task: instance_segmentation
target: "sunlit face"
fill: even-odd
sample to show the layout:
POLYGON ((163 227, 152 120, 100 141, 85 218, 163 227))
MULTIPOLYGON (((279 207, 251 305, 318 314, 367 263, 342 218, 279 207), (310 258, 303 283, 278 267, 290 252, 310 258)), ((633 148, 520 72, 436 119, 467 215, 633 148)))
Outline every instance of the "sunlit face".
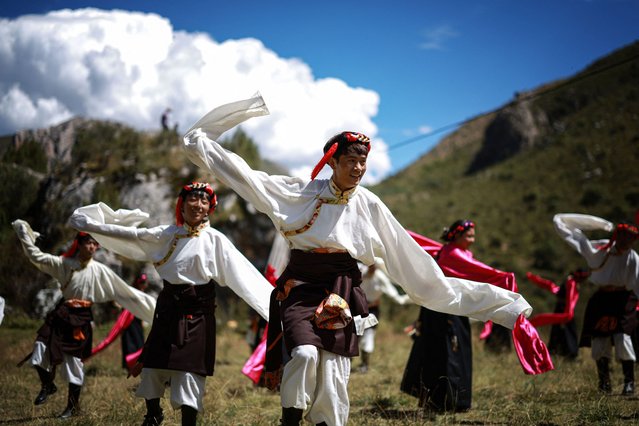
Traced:
POLYGON ((185 223, 192 227, 198 226, 207 218, 210 208, 210 202, 207 196, 201 192, 192 192, 187 194, 183 203, 182 212, 185 223))
POLYGON ((331 158, 329 164, 333 170, 333 174, 332 178, 335 184, 340 190, 345 191, 356 187, 361 181, 366 171, 367 154, 356 154, 344 154, 339 157, 339 159, 331 158))
POLYGON ((459 236, 454 240, 455 244, 462 248, 467 250, 475 241, 475 230, 473 226, 459 236))
POLYGON ((97 241, 91 238, 89 238, 82 241, 78 243, 78 258, 82 261, 86 261, 92 258, 95 253, 99 248, 99 245, 97 241))

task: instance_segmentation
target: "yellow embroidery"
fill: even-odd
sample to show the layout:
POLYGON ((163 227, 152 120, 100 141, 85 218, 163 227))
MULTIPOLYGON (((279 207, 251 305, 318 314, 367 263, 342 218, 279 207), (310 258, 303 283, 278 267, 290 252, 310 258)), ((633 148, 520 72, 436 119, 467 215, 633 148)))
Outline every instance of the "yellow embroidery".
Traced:
POLYGON ((175 235, 170 248, 166 255, 159 261, 154 263, 154 267, 158 267, 164 264, 169 260, 176 248, 178 240, 185 238, 199 237, 201 230, 208 226, 208 222, 204 222, 196 227, 191 227, 186 223, 182 226, 187 230, 187 234, 177 234, 175 235))
POLYGON ((348 204, 349 198, 355 191, 356 187, 342 192, 331 180, 329 182, 331 190, 337 198, 321 198, 316 195, 317 202, 310 220, 305 225, 298 229, 286 231, 282 231, 284 236, 291 236, 300 234, 309 230, 318 217, 322 204, 337 205, 343 205, 348 204))

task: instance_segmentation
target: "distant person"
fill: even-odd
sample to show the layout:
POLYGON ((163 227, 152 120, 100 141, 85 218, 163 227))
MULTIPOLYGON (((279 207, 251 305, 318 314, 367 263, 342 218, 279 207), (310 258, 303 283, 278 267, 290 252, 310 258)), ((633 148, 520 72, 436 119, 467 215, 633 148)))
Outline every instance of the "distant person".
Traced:
MULTIPOLYGON (((491 319, 513 328, 532 310, 522 296, 490 285, 446 278, 432 258, 414 242, 378 197, 359 185, 365 173, 368 153, 371 147, 370 139, 361 133, 344 131, 329 139, 324 148, 324 155, 313 171, 310 179, 270 175, 250 168, 241 157, 224 149, 216 140, 223 133, 251 117, 268 114, 268 110, 260 95, 252 98, 221 106, 206 114, 184 135, 184 147, 189 159, 204 170, 212 174, 269 217, 291 247, 290 260, 271 296, 265 375, 267 386, 281 391, 282 425, 298 425, 307 410, 306 418, 315 424, 346 425, 349 412, 348 381, 350 376, 351 358, 358 355, 358 337, 363 332, 352 319, 361 316, 363 329, 377 322, 368 312, 368 303, 360 286, 362 278, 356 261, 372 266, 377 256, 383 260, 392 281, 403 287, 412 300, 430 308, 461 315, 470 315, 483 320, 491 319), (326 163, 333 170, 331 179, 314 179, 326 163), (282 353, 279 343, 284 340, 286 353, 282 353)), ((300 133, 298 143, 308 143, 307 135, 300 133)))
POLYGON ((61 256, 44 253, 34 244, 39 233, 33 231, 28 223, 22 220, 17 220, 12 223, 26 256, 39 270, 53 277, 59 282, 63 297, 47 316, 44 323, 38 331, 33 350, 19 365, 28 360, 35 368, 41 380, 41 389, 34 402, 35 406, 43 403, 58 390, 54 382, 56 368, 59 367, 62 378, 69 383, 67 405, 60 417, 67 418, 78 414, 80 406, 80 395, 84 380, 83 359, 90 357, 92 345, 92 318, 91 306, 95 303, 116 301, 137 316, 149 322, 153 321, 153 313, 155 306, 155 299, 129 286, 109 268, 92 258, 100 246, 92 236, 84 232, 78 232, 70 249, 61 256))
MULTIPOLYGON (((367 299, 369 312, 375 315, 379 321, 380 315, 380 307, 382 300, 382 295, 386 295, 391 300, 398 304, 403 305, 410 302, 409 296, 405 294, 401 295, 385 273, 377 266, 382 262, 377 262, 367 267, 361 264, 359 265, 362 272, 362 281, 361 288, 363 289, 367 299)), ((361 357, 361 363, 356 371, 363 373, 367 373, 369 369, 371 357, 375 347, 375 337, 377 326, 373 326, 365 329, 359 341, 359 346, 361 357)))
POLYGON ((102 244, 118 254, 135 260, 153 263, 159 275, 164 281, 164 286, 158 297, 155 315, 138 364, 132 369, 132 376, 142 375, 136 395, 145 399, 147 410, 143 426, 160 424, 164 417, 160 402, 168 382, 170 389, 170 401, 174 409, 180 408, 182 425, 196 425, 198 412, 202 411, 206 377, 214 374, 216 345, 215 285, 228 286, 263 317, 268 317, 268 301, 272 288, 268 282, 222 233, 210 226, 209 219, 217 204, 216 194, 208 183, 195 182, 182 186, 177 198, 175 213, 175 224, 144 228, 138 227, 149 215, 139 210, 111 210, 104 202, 77 209, 70 218, 70 225, 77 229, 91 232, 102 244))
POLYGON ((568 275, 563 283, 559 286, 551 281, 529 272, 525 275, 529 280, 540 287, 549 291, 556 295, 556 301, 554 313, 543 313, 534 315, 530 320, 531 324, 537 327, 548 325, 552 325, 550 337, 548 345, 549 352, 554 355, 558 355, 570 359, 577 359, 579 347, 577 333, 577 329, 574 317, 575 308, 579 297, 579 292, 578 285, 585 281, 591 273, 587 270, 579 268, 568 275))
MULTIPOLYGON (((404 373, 400 388, 403 392, 419 398, 419 406, 426 410, 443 411, 465 411, 471 408, 472 396, 472 353, 471 328, 467 317, 443 313, 422 307, 413 336, 414 341, 404 373)), ((435 253, 435 259, 446 276, 491 283, 496 286, 516 291, 517 287, 514 273, 501 271, 484 264, 474 258, 470 248, 475 242, 475 223, 470 220, 460 219, 451 224, 440 237, 446 243, 435 253)), ((411 233, 417 241, 427 239, 417 234, 411 233)), ((437 247, 432 242, 430 247, 437 247)))
POLYGON ((171 112, 171 108, 166 108, 162 114, 161 117, 161 123, 162 129, 167 132, 170 128, 169 123, 169 116, 171 112))
POLYGON ((639 236, 638 226, 630 223, 620 223, 616 225, 604 219, 595 216, 580 214, 556 214, 553 219, 556 230, 561 237, 586 260, 591 272, 590 281, 597 287, 597 291, 589 300, 586 309, 580 342, 580 346, 591 346, 592 358, 596 361, 600 390, 606 393, 611 392, 610 369, 609 363, 612 356, 611 338, 614 342, 616 358, 621 362, 624 379, 621 395, 631 395, 635 393, 634 366, 636 356, 632 343, 631 336, 637 326, 637 297, 639 293, 639 255, 631 248, 639 236), (609 239, 591 240, 584 233, 589 231, 602 231, 611 232, 609 239))

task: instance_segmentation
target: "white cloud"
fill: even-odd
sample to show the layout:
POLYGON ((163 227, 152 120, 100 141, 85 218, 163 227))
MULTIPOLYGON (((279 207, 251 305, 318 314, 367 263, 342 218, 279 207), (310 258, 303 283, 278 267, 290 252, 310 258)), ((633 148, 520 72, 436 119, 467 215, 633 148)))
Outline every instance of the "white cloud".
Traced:
POLYGON ((424 32, 425 41, 420 44, 420 48, 428 50, 444 50, 444 42, 459 35, 454 29, 447 25, 440 25, 440 26, 429 29, 424 32))
POLYGON ((155 14, 91 9, 53 11, 45 15, 30 15, 0 22, 0 135, 24 129, 50 126, 75 115, 120 121, 139 129, 158 129, 161 112, 167 107, 172 107, 171 120, 184 130, 211 109, 223 103, 247 97, 259 89, 267 102, 271 115, 250 120, 242 126, 258 143, 263 155, 288 167, 293 174, 308 176, 315 162, 319 160, 324 141, 339 131, 353 130, 365 133, 374 140, 365 184, 377 181, 387 175, 391 168, 384 142, 376 138, 377 128, 372 119, 377 113, 380 97, 372 90, 351 87, 337 78, 316 79, 308 65, 298 59, 282 58, 255 39, 230 40, 220 43, 207 34, 175 31, 167 19, 155 14))

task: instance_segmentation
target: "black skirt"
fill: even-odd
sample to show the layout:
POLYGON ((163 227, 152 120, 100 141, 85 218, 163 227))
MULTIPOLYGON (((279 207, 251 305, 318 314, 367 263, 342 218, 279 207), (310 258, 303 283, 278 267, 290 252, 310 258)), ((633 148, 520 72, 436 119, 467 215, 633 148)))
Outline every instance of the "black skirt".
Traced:
POLYGON ((632 335, 637 326, 638 319, 636 310, 637 302, 637 298, 633 292, 623 289, 612 291, 599 290, 589 299, 584 316, 584 322, 580 342, 580 346, 585 347, 591 346, 592 337, 604 337, 619 333, 623 333, 632 335))
POLYGON ((160 293, 157 300, 153 323, 140 358, 145 368, 153 368, 183 371, 206 376, 213 375, 214 370, 216 345, 215 298, 215 283, 211 282, 205 285, 174 285, 165 281, 163 289, 160 293))
POLYGON ((400 386, 401 391, 420 399, 420 405, 438 411, 464 411, 469 409, 471 405, 472 385, 472 350, 469 318, 436 312, 422 307, 417 326, 418 328, 400 386))

